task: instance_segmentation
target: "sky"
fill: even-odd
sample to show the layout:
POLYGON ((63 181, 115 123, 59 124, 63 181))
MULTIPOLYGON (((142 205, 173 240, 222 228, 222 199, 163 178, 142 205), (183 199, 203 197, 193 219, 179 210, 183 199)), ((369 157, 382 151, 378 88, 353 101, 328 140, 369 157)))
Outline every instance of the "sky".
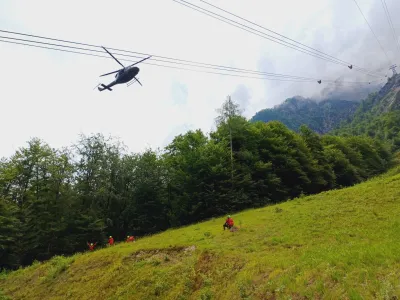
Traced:
MULTIPOLYGON (((144 63, 138 65, 140 72, 138 77, 143 85, 116 85, 112 92, 93 89, 99 82, 106 83, 113 81, 113 76, 99 77, 99 75, 119 69, 119 65, 113 60, 3 43, 0 43, 0 96, 2 141, 0 145, 0 157, 11 155, 33 137, 41 138, 52 147, 59 148, 76 142, 79 134, 101 133, 120 138, 131 152, 140 152, 150 147, 154 149, 168 145, 176 135, 199 128, 207 133, 214 129, 216 112, 228 95, 241 106, 245 117, 250 118, 259 110, 272 107, 295 95, 318 98, 336 93, 350 97, 354 91, 361 97, 353 85, 336 86, 311 82, 284 82, 225 76, 165 68, 144 63)), ((0 29, 74 41, 162 56, 259 71, 333 80, 340 78, 345 81, 368 81, 376 79, 345 67, 315 58, 254 35, 188 8, 171 0, 121 1, 88 0, 84 1, 16 0, 0 0, 0 29)), ((384 53, 371 32, 353 0, 246 0, 209 0, 213 4, 295 40, 358 66, 372 70, 383 68, 383 74, 391 74, 387 67, 392 63, 398 63, 400 52, 396 45, 380 0, 357 0, 388 57, 384 53)), ((386 0, 396 32, 400 35, 400 19, 395 17, 395 12, 400 10, 400 0, 386 0)), ((221 13, 198 0, 187 0, 193 4, 221 13)))

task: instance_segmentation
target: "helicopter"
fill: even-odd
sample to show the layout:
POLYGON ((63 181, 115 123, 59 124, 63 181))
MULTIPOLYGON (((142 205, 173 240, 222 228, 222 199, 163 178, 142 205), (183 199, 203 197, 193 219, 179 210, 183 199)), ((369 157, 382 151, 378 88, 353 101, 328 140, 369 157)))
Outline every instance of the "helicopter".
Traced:
POLYGON ((100 76, 100 77, 112 74, 117 73, 115 76, 115 80, 108 84, 109 85, 101 84, 97 86, 99 91, 102 91, 106 89, 110 91, 112 91, 111 87, 117 84, 128 83, 128 86, 132 84, 136 81, 142 86, 141 82, 136 78, 140 70, 138 67, 133 66, 148 59, 152 56, 150 56, 139 61, 133 64, 126 67, 111 54, 106 48, 102 46, 102 47, 116 62, 122 66, 122 68, 118 70, 108 73, 101 75, 100 76))

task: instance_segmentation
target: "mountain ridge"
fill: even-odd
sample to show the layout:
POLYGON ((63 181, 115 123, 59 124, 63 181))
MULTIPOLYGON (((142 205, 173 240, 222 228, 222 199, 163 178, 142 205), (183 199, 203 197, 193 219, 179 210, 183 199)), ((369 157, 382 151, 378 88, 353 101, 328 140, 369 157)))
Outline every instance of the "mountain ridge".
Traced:
POLYGON ((395 76, 391 77, 382 89, 378 92, 370 94, 366 99, 361 102, 357 110, 351 119, 344 122, 337 128, 333 130, 330 134, 343 136, 356 135, 363 135, 382 140, 386 140, 392 147, 393 152, 400 149, 400 75, 398 74, 395 76))
POLYGON ((250 120, 267 122, 272 121, 280 121, 289 128, 295 131, 299 130, 300 126, 304 124, 314 131, 320 134, 326 134, 343 126, 352 122, 358 113, 359 116, 361 112, 372 111, 376 116, 400 109, 400 75, 396 74, 388 78, 384 86, 377 91, 371 93, 364 99, 360 99, 356 98, 348 99, 341 98, 339 91, 337 95, 322 99, 310 98, 306 98, 298 95, 287 99, 283 102, 271 108, 264 109, 257 112, 250 120))
POLYGON ((354 114, 359 105, 356 101, 325 99, 320 101, 310 98, 306 98, 298 96, 287 99, 282 103, 272 108, 262 110, 256 113, 251 119, 251 121, 261 121, 265 122, 274 121, 279 121, 283 123, 290 129, 297 131, 302 124, 306 125, 315 132, 322 134, 326 133, 338 126, 343 120, 346 120, 354 114))

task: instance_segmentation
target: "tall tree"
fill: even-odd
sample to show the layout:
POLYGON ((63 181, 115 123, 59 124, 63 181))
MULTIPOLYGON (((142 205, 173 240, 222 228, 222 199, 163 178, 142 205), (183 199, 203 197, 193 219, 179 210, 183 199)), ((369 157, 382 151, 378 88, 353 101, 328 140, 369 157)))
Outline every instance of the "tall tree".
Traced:
POLYGON ((124 150, 124 145, 112 137, 106 138, 101 134, 87 136, 81 135, 78 143, 74 146, 76 150, 77 161, 76 166, 76 182, 75 187, 85 218, 81 218, 79 226, 81 229, 81 238, 85 237, 100 242, 104 241, 104 235, 107 228, 111 231, 117 221, 118 217, 112 209, 118 206, 121 199, 119 193, 116 189, 120 167, 121 156, 124 150))
POLYGON ((324 148, 322 142, 321 137, 303 124, 300 128, 300 134, 302 138, 305 142, 307 146, 310 150, 314 159, 314 166, 316 173, 311 175, 312 185, 311 183, 310 192, 315 193, 332 188, 335 182, 335 175, 332 169, 331 165, 324 154, 324 148))
POLYGON ((166 191, 165 184, 163 180, 163 165, 157 154, 151 150, 147 150, 138 156, 136 162, 136 166, 134 174, 135 182, 135 186, 133 190, 132 196, 134 207, 131 215, 133 227, 129 227, 135 234, 140 235, 154 233, 168 228, 168 220, 166 214, 166 191))
POLYGON ((166 147, 164 157, 169 176, 168 185, 169 189, 168 194, 168 199, 172 224, 176 225, 189 223, 195 216, 196 207, 201 201, 202 183, 204 171, 202 169, 202 161, 204 148, 207 143, 207 138, 200 129, 195 131, 190 131, 183 135, 178 136, 166 147))
POLYGON ((0 271, 4 268, 10 269, 11 268, 15 268, 19 265, 20 261, 18 241, 20 240, 20 223, 17 217, 17 212, 18 208, 11 202, 7 201, 0 197, 0 271))
POLYGON ((230 148, 231 154, 231 172, 232 182, 233 180, 233 158, 232 125, 232 118, 236 117, 241 115, 241 110, 239 109, 239 105, 233 101, 232 102, 231 96, 228 96, 226 101, 223 103, 221 108, 217 109, 217 112, 220 114, 216 117, 216 121, 217 125, 220 125, 224 123, 228 125, 229 131, 230 148))

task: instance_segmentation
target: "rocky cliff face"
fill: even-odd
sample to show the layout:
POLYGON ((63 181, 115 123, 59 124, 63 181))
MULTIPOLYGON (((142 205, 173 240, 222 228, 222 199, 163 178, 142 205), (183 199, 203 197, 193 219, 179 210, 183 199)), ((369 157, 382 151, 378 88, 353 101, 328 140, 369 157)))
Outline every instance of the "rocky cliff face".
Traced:
POLYGON ((390 112, 388 111, 400 109, 400 74, 397 75, 390 77, 384 87, 379 91, 374 99, 373 103, 374 107, 373 111, 378 114, 383 113, 390 112))
POLYGON ((268 122, 274 120, 282 122, 289 128, 293 130, 298 130, 303 123, 313 130, 321 134, 326 133, 338 127, 343 122, 347 123, 351 122, 357 109, 363 112, 369 112, 375 115, 379 115, 394 110, 400 110, 400 73, 389 78, 384 86, 377 92, 369 94, 366 100, 359 102, 360 99, 350 99, 344 100, 336 98, 330 98, 318 102, 313 99, 297 96, 287 99, 281 104, 269 109, 262 110, 256 113, 251 120, 268 122))
POLYGON ((289 128, 297 131, 302 124, 306 125, 311 129, 322 134, 327 132, 338 126, 342 120, 349 120, 356 110, 359 104, 359 103, 353 101, 328 99, 318 102, 312 99, 297 96, 285 100, 283 103, 271 109, 265 109, 258 112, 252 119, 252 121, 261 121, 268 122, 274 120, 282 122, 289 128))

